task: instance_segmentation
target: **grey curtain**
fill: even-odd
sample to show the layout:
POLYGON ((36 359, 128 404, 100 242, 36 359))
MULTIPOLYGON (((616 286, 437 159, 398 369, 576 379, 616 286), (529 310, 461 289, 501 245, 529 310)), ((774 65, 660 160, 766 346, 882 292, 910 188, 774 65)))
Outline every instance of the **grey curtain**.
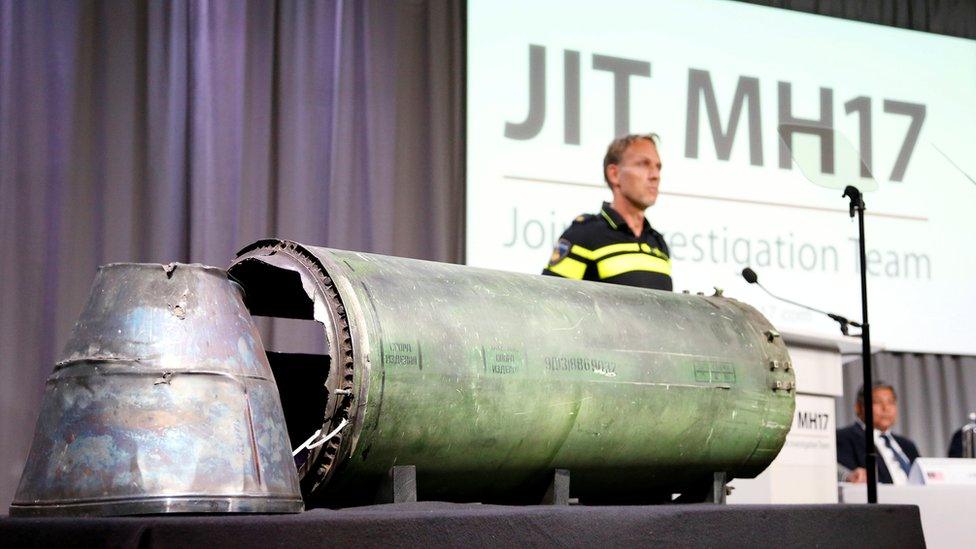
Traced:
POLYGON ((227 267, 237 248, 263 237, 276 236, 336 247, 446 261, 463 260, 463 7, 459 1, 157 1, 149 2, 0 0, 0 514, 6 513, 26 456, 45 381, 87 296, 96 266, 111 262, 199 262, 227 267))
MULTIPOLYGON (((968 413, 976 411, 976 357, 964 356, 880 352, 872 356, 872 376, 893 386, 898 400, 899 417, 893 429, 896 433, 905 435, 916 443, 923 457, 946 457, 950 439, 953 433, 967 421, 968 413)), ((845 364, 843 374, 845 397, 838 402, 837 418, 839 427, 854 422, 854 405, 856 394, 862 383, 862 361, 857 359, 845 364)))
POLYGON ((972 0, 739 0, 749 3, 860 21, 940 34, 968 38, 976 38, 976 3, 972 0))

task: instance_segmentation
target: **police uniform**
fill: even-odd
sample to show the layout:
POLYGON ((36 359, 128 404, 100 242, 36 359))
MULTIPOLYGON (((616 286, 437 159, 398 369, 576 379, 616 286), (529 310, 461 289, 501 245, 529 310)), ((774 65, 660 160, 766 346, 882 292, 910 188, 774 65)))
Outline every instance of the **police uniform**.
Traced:
POLYGON ((565 231, 555 247, 549 264, 542 274, 575 279, 597 281, 671 291, 673 288, 669 252, 662 235, 653 229, 645 218, 643 228, 639 237, 635 237, 627 222, 605 201, 599 214, 585 214, 576 218, 571 226, 565 231))

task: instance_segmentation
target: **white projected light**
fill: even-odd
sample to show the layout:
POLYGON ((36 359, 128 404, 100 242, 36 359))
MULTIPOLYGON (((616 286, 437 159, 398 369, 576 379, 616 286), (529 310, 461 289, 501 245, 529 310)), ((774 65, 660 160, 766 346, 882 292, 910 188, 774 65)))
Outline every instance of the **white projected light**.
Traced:
POLYGON ((602 160, 608 143, 619 134, 656 132, 663 164, 660 197, 646 215, 670 246, 675 290, 710 291, 714 286, 761 309, 781 330, 828 335, 837 334, 836 324, 811 312, 773 301, 738 276, 745 265, 757 270, 765 286, 775 293, 856 319, 860 317, 857 228, 841 195, 845 185, 857 185, 865 194, 872 338, 892 350, 976 354, 976 338, 968 336, 969 315, 976 307, 974 206, 976 202, 976 42, 967 40, 723 1, 533 2, 470 0, 468 9, 467 154, 467 263, 474 266, 540 273, 561 233, 577 214, 595 212, 611 195, 602 178, 602 160))

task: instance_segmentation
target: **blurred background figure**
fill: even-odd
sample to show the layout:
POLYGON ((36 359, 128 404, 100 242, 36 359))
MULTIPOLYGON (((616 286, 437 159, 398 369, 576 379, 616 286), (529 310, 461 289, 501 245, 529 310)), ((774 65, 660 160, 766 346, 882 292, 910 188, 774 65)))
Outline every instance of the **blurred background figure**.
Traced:
POLYGON ((953 458, 965 457, 970 458, 976 457, 973 450, 976 450, 976 426, 976 412, 969 413, 969 422, 953 434, 948 452, 948 457, 953 458))
MULTIPOLYGON (((878 479, 879 483, 898 484, 906 484, 911 466, 919 454, 915 444, 909 439, 894 434, 890 431, 897 419, 898 413, 896 392, 892 386, 884 382, 878 381, 872 387, 873 407, 874 438, 878 456, 878 479)), ((857 417, 853 425, 837 430, 837 457, 840 481, 856 483, 863 483, 867 481, 866 465, 866 451, 864 441, 865 431, 864 386, 858 390, 855 406, 855 413, 857 417)))

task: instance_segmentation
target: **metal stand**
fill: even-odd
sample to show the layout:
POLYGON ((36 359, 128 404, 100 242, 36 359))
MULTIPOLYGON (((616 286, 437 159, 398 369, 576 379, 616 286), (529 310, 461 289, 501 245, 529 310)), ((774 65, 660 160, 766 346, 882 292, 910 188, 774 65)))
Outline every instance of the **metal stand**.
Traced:
POLYGON ((727 479, 727 474, 724 472, 717 472, 713 474, 713 481, 712 488, 708 495, 706 496, 705 503, 726 504, 726 498, 728 494, 727 479))
POLYGON ((726 498, 732 488, 726 485, 731 479, 726 472, 713 472, 711 480, 704 478, 699 482, 686 488, 674 499, 669 503, 678 504, 698 504, 703 503, 722 504, 726 504, 726 498))
POLYGON ((392 467, 381 485, 377 494, 377 503, 401 503, 414 502, 418 501, 417 496, 416 469, 414 465, 408 466, 396 466, 392 467))
POLYGON ((853 218, 857 213, 859 230, 859 242, 862 312, 862 324, 861 328, 864 399, 866 464, 867 480, 867 499, 869 504, 877 503, 877 455, 873 437, 873 386, 871 352, 867 297, 867 275, 864 218, 865 207, 860 191, 852 186, 846 186, 843 196, 850 198, 850 217, 853 218))
POLYGON ((541 503, 547 505, 559 505, 564 506, 569 505, 569 496, 570 474, 569 469, 555 469, 547 489, 544 495, 541 503))

